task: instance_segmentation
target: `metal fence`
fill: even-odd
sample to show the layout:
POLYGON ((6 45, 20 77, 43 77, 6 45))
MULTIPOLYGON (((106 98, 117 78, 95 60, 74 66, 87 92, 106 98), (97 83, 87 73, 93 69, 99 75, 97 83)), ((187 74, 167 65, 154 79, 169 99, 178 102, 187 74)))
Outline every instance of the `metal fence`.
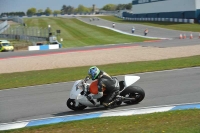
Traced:
POLYGON ((27 27, 25 26, 24 25, 23 19, 19 17, 10 17, 9 20, 11 20, 20 24, 24 26, 10 27, 10 26, 7 21, 8 20, 4 20, 4 22, 0 23, 0 38, 3 39, 21 40, 32 42, 42 41, 46 41, 48 36, 49 36, 49 29, 47 28, 31 27, 27 27))
POLYGON ((8 29, 6 28, 9 28, 8 22, 6 21, 2 22, 0 22, 0 34, 4 32, 6 30, 8 29))
POLYGON ((24 24, 24 22, 22 18, 18 17, 12 17, 12 21, 13 21, 20 24, 24 24))
POLYGON ((49 36, 49 32, 48 28, 44 28, 32 27, 18 26, 20 27, 11 27, 6 30, 1 34, 0 33, 0 38, 16 40, 22 40, 34 42, 41 41, 46 41, 48 36, 49 36))

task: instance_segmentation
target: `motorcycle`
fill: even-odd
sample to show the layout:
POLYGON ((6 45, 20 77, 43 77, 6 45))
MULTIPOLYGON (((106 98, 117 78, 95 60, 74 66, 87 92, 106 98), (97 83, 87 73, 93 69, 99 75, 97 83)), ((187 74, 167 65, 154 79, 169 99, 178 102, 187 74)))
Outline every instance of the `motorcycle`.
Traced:
MULTIPOLYGON (((105 97, 103 97, 99 99, 93 99, 96 103, 96 105, 92 104, 88 99, 87 97, 89 94, 92 95, 96 94, 98 89, 97 86, 97 80, 96 80, 91 83, 87 83, 87 82, 89 79, 89 77, 87 77, 83 80, 79 80, 75 81, 70 93, 70 96, 66 103, 68 108, 75 111, 82 110, 88 107, 97 107, 102 105, 103 99, 105 97)), ((144 91, 141 87, 132 85, 140 79, 140 77, 138 76, 131 76, 125 75, 124 77, 124 81, 119 81, 120 91, 118 92, 117 93, 111 103, 108 104, 110 105, 109 107, 119 106, 123 103, 130 105, 137 104, 143 100, 145 96, 145 92, 144 91)))

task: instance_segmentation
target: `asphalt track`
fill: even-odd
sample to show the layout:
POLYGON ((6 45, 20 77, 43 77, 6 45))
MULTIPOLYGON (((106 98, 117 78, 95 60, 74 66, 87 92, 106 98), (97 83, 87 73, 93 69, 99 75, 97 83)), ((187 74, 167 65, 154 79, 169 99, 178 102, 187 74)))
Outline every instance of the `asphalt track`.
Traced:
MULTIPOLYGON (((149 29, 149 33, 148 36, 153 37, 169 38, 173 40, 163 40, 152 42, 144 42, 130 43, 120 44, 112 45, 114 44, 108 45, 102 45, 91 47, 86 47, 64 48, 55 50, 41 51, 19 51, 3 53, 1 51, 0 55, 0 59, 10 58, 14 58, 28 56, 35 56, 47 54, 52 54, 66 52, 77 51, 84 50, 99 49, 104 48, 117 47, 129 45, 136 45, 143 46, 148 47, 146 46, 161 47, 174 47, 181 46, 196 45, 200 45, 199 40, 199 33, 195 32, 193 32, 192 31, 194 39, 189 39, 189 36, 191 32, 185 32, 174 30, 170 30, 161 28, 157 28, 149 26, 146 26, 138 24, 124 24, 116 23, 116 25, 115 29, 117 29, 123 32, 125 32, 131 34, 131 29, 133 25, 136 29, 136 30, 135 34, 143 36, 143 31, 146 27, 147 28, 149 29), (180 33, 184 33, 187 35, 187 39, 178 39, 180 33)), ((104 19, 96 20, 91 22, 90 23, 89 18, 86 18, 76 17, 80 20, 84 22, 89 24, 103 26, 107 27, 111 27, 112 26, 112 22, 111 21, 103 20, 104 19)))
MULTIPOLYGON (((196 36, 200 35, 196 32, 186 32, 174 30, 167 29, 155 27, 149 26, 138 24, 133 24, 115 23, 115 29, 129 33, 132 33, 131 30, 134 25, 135 29, 135 33, 133 34, 140 35, 144 36, 144 30, 147 29, 149 30, 149 32, 147 36, 151 37, 155 37, 168 38, 178 39, 180 34, 186 34, 189 38, 189 36, 191 33, 195 36, 196 36)), ((97 25, 104 26, 112 28, 112 24, 113 22, 102 19, 97 20, 96 18, 94 21, 89 21, 89 18, 83 17, 77 17, 78 19, 83 21, 84 22, 94 25, 97 25)), ((170 23, 169 24, 170 26, 170 23)))
MULTIPOLYGON (((88 108, 82 111, 75 112, 68 109, 65 103, 68 99, 70 90, 74 82, 67 82, 63 83, 44 85, 20 88, 0 91, 0 123, 12 122, 31 119, 60 116, 67 115, 89 113, 104 110, 104 107, 94 108, 88 108)), ((166 71, 134 74, 142 78, 135 84, 143 88, 146 92, 146 96, 144 100, 140 104, 129 106, 124 105, 117 108, 118 109, 145 107, 154 106, 175 104, 188 103, 200 102, 199 96, 200 94, 200 81, 199 83, 200 75, 200 67, 193 68, 180 69, 176 70, 166 71)), ((123 79, 123 76, 118 76, 119 80, 123 79)))
MULTIPOLYGON (((48 117, 52 117, 75 114, 80 114, 104 110, 104 108, 88 108, 83 111, 75 112, 68 109, 65 104, 66 100, 68 99, 70 90, 74 82, 68 82, 66 83, 53 84, 45 85, 28 87, 12 89, 0 91, 0 123, 14 122, 23 120, 41 118, 48 117)), ((187 103, 200 102, 199 96, 200 94, 200 81, 199 83, 200 75, 200 66, 195 68, 190 68, 177 70, 156 72, 148 73, 141 73, 135 75, 141 76, 141 80, 139 80, 136 84, 144 89, 146 93, 146 97, 141 103, 137 105, 127 106, 124 105, 118 108, 119 109, 144 107, 175 104, 187 103)), ((170 32, 170 36, 161 36, 159 37, 172 37, 174 40, 163 40, 159 42, 146 42, 131 44, 122 44, 105 46, 89 47, 77 48, 63 49, 47 51, 24 51, 9 53, 0 53, 0 59, 6 58, 10 58, 24 56, 28 56, 53 53, 60 52, 72 51, 98 48, 107 47, 115 47, 119 45, 139 45, 144 46, 167 47, 172 47, 190 45, 194 45, 199 44, 199 39, 191 39, 180 40, 176 37, 181 33, 178 31, 173 31, 173 37, 170 32)), ((105 23, 101 19, 98 23, 102 22, 102 25, 107 24, 103 26, 111 26, 111 23, 105 23)), ((158 29, 151 29, 152 33, 157 33, 156 30, 158 29)), ((161 32, 165 33, 167 31, 159 30, 161 35, 161 32)), ((124 76, 118 76, 119 81, 124 76)), ((118 27, 118 24, 115 25, 118 27)), ((150 35, 154 36, 153 34, 150 35)), ((138 27, 134 25, 137 28, 138 27)))

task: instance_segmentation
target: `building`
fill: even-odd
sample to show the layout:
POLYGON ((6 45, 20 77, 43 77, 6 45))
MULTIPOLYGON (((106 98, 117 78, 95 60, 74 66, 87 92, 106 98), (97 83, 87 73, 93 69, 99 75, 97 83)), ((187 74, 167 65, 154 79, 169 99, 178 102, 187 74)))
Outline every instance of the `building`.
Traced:
POLYGON ((166 18, 173 19, 171 18, 182 19, 193 19, 196 21, 200 20, 200 0, 133 0, 132 3, 132 13, 125 12, 123 13, 123 17, 132 18, 166 18))

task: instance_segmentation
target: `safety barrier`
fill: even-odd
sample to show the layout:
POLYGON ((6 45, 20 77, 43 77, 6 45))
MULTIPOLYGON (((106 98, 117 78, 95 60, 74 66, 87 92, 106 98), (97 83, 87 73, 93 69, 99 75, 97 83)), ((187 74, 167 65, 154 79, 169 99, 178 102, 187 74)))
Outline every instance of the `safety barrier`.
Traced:
POLYGON ((42 50, 48 50, 57 49, 61 48, 61 44, 55 44, 53 45, 47 45, 33 46, 29 46, 28 49, 29 51, 42 50))
POLYGON ((185 19, 171 18, 127 18, 123 17, 124 20, 135 21, 151 21, 166 22, 171 22, 186 23, 194 23, 194 19, 185 19))
POLYGON ((151 21, 166 22, 170 22, 185 23, 194 23, 194 19, 187 19, 173 18, 133 18, 123 17, 116 15, 115 14, 116 17, 121 18, 125 20, 134 21, 151 21))

